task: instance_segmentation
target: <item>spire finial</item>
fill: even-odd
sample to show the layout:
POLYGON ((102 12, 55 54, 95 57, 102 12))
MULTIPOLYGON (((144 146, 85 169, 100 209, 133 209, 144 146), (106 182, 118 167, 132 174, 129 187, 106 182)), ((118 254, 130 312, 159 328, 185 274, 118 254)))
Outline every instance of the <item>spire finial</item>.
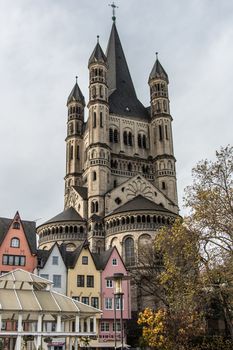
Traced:
POLYGON ((77 85, 78 76, 75 76, 76 82, 77 85))
POLYGON ((116 18, 115 13, 115 9, 119 7, 115 5, 114 0, 111 5, 110 3, 109 6, 113 7, 112 8, 112 15, 113 13, 112 18, 113 22, 115 22, 116 18))
POLYGON ((156 58, 158 61, 158 52, 156 52, 156 58))
POLYGON ((97 43, 99 43, 99 35, 97 35, 97 43))

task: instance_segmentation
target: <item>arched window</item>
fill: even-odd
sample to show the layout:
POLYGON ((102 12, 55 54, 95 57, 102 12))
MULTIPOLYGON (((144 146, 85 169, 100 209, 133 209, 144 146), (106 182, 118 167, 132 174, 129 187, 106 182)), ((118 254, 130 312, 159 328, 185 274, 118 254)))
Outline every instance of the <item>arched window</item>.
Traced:
POLYGON ((70 160, 74 159, 73 158, 73 147, 71 144, 70 149, 70 160))
POLYGON ((99 89, 100 94, 100 98, 103 98, 103 87, 101 85, 99 89))
POLYGON ((94 182, 97 178, 96 171, 93 171, 92 174, 92 179, 94 182))
POLYGON ((129 266, 130 266, 134 265, 135 261, 134 246, 134 242, 132 238, 130 237, 129 237, 125 239, 124 250, 125 260, 125 264, 129 266))
POLYGON ((116 128, 114 131, 114 143, 118 143, 118 132, 116 128))
POLYGON ((95 212, 98 212, 98 201, 96 201, 95 204, 95 212))
POLYGON ((95 209, 95 203, 93 202, 91 202, 91 213, 94 213, 95 209))
POLYGON ((128 171, 132 171, 132 164, 130 163, 128 163, 128 171))
POLYGON ((163 126, 159 125, 159 140, 161 141, 163 138, 162 127, 163 126))
POLYGON ((165 136, 168 141, 168 127, 169 126, 165 125, 165 136))
POLYGON ((130 131, 128 134, 128 143, 131 147, 132 145, 132 134, 130 131))
POLYGON ((124 131, 123 136, 123 141, 126 146, 128 144, 127 140, 128 138, 127 137, 127 133, 128 132, 124 131))
POLYGON ((110 127, 109 132, 109 142, 113 142, 113 131, 110 127))
POLYGON ((146 137, 144 133, 142 140, 142 142, 143 148, 147 149, 146 148, 146 137))
POLYGON ((100 112, 100 126, 102 129, 103 125, 103 114, 104 113, 100 112))
POLYGON ((96 112, 94 112, 93 117, 93 128, 96 128, 96 112))
POLYGON ((17 238, 15 237, 11 239, 11 243, 10 246, 15 248, 19 248, 20 246, 20 240, 17 238))
POLYGON ((96 96, 96 89, 95 85, 92 89, 92 98, 95 98, 96 96))
POLYGON ((80 148, 78 144, 77 146, 77 159, 81 158, 80 157, 80 148))
POLYGON ((141 134, 138 134, 138 147, 141 148, 142 146, 142 141, 141 134))

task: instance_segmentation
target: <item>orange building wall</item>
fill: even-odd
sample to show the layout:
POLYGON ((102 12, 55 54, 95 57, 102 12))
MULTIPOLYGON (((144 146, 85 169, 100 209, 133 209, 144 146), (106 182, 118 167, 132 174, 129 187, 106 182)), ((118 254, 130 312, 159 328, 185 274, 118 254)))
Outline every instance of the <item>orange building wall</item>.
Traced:
POLYGON ((32 272, 36 266, 36 255, 32 255, 25 235, 24 232, 21 221, 20 222, 20 229, 15 229, 11 226, 13 226, 13 221, 12 221, 11 225, 0 247, 0 271, 3 272, 8 272, 17 268, 20 268, 27 271, 32 272), (25 256, 26 260, 25 261, 25 265, 3 265, 3 255, 5 254, 12 255, 25 256), (13 238, 17 238, 20 240, 20 244, 19 248, 13 247, 11 247, 11 239, 13 238))

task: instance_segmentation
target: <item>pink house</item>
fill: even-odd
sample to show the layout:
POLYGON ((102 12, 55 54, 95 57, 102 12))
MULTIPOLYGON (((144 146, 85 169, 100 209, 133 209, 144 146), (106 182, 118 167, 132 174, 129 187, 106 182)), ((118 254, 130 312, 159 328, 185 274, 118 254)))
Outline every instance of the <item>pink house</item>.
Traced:
MULTIPOLYGON (((99 340, 105 342, 105 346, 110 347, 114 347, 115 339, 115 334, 118 345, 121 339, 120 314, 120 306, 119 299, 116 300, 116 334, 115 332, 114 323, 114 281, 106 277, 112 276, 116 273, 123 273, 124 276, 128 276, 128 272, 125 267, 124 263, 116 247, 112 247, 112 248, 104 252, 100 254, 102 255, 93 254, 94 258, 95 258, 98 269, 102 270, 101 277, 101 303, 100 308, 103 312, 101 320, 99 324, 99 340)), ((123 301, 123 321, 125 326, 125 321, 131 318, 130 291, 130 282, 131 281, 127 280, 122 281, 123 301)), ((124 344, 126 340, 124 333, 124 344)))
POLYGON ((6 218, 0 218, 0 273, 5 273, 17 268, 20 268, 25 270, 31 272, 35 269, 37 261, 36 256, 36 227, 35 222, 31 221, 25 221, 21 220, 19 213, 17 212, 13 220, 6 218))

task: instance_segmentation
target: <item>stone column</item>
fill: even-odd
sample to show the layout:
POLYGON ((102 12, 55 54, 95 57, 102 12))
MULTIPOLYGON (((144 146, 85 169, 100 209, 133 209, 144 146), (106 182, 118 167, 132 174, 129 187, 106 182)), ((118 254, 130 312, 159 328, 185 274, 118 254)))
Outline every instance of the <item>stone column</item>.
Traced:
POLYGON ((38 315, 37 326, 37 331, 38 335, 37 333, 36 344, 36 349, 38 350, 41 345, 42 337, 41 338, 42 326, 42 314, 40 314, 38 315))
POLYGON ((15 348, 15 350, 21 350, 21 336, 20 332, 22 332, 22 314, 19 314, 18 317, 18 323, 17 334, 18 332, 17 336, 15 348))

